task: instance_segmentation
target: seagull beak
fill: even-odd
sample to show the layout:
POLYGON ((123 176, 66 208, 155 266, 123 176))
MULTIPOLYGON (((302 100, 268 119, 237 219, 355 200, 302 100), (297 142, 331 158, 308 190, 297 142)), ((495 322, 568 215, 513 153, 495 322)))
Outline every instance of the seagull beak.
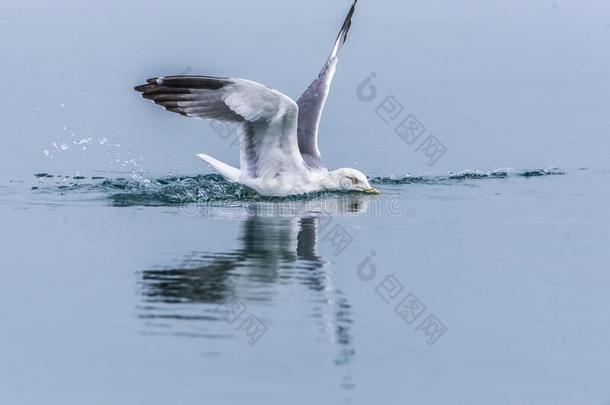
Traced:
POLYGON ((376 189, 371 187, 371 188, 365 189, 362 191, 368 194, 380 194, 380 191, 376 189))

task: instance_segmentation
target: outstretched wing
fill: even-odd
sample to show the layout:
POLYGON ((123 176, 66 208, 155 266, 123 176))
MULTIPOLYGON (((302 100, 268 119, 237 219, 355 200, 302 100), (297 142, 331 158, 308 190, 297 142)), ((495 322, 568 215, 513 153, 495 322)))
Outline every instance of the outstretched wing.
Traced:
POLYGON ((298 145, 303 158, 310 167, 323 167, 317 141, 318 134, 318 130, 324 106, 329 93, 331 84, 335 73, 338 60, 338 53, 345 42, 349 31, 357 0, 354 0, 332 49, 330 56, 318 76, 301 96, 297 102, 299 107, 298 128, 298 145))
POLYGON ((143 97, 151 100, 169 111, 196 118, 218 120, 240 124, 240 161, 242 172, 253 178, 272 175, 274 170, 305 170, 305 165, 298 149, 297 134, 298 107, 293 100, 279 92, 258 83, 242 79, 225 78, 206 76, 170 76, 149 79, 145 85, 137 86, 135 90, 142 93, 143 97))

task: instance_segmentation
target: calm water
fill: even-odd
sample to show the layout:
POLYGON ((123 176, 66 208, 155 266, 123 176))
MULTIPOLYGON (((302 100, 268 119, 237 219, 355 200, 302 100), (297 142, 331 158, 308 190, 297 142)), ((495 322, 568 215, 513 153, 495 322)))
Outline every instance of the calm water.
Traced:
POLYGON ((610 305, 608 298, 609 192, 599 186, 608 182, 610 172, 556 170, 374 180, 382 196, 326 195, 290 201, 258 201, 257 196, 243 196, 214 176, 131 180, 47 177, 2 184, 1 316, 3 327, 2 396, 10 403, 182 403, 368 403, 382 397, 389 403, 606 403, 610 398, 607 382, 610 305), (199 195, 199 203, 175 203, 189 192, 199 195), (427 318, 442 322, 442 329, 427 329, 427 318), (414 306, 402 312, 406 297, 414 306))
POLYGON ((529 0, 403 2, 384 0, 360 1, 321 126, 320 149, 329 167, 351 166, 363 170, 383 193, 377 197, 348 194, 322 194, 286 200, 261 198, 210 173, 194 155, 203 152, 235 165, 239 158, 231 133, 217 132, 205 123, 171 115, 139 98, 132 89, 150 76, 185 73, 242 77, 262 82, 296 98, 319 71, 351 0, 284 1, 108 0, 87 4, 73 0, 3 0, 0 5, 1 152, 0 156, 0 402, 4 404, 336 404, 610 404, 610 249, 610 137, 610 3, 606 0, 561 1, 529 0), (420 149, 397 136, 396 128, 407 117, 415 118, 447 151, 432 166, 420 149), (389 99, 401 114, 382 113, 389 99))

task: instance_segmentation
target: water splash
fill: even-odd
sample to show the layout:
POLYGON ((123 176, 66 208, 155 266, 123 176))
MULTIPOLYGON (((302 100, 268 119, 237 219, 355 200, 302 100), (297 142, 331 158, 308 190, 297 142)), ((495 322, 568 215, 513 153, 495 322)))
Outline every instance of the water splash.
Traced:
MULTIPOLYGON (((139 205, 154 206, 177 205, 195 203, 207 203, 224 201, 247 202, 301 200, 316 198, 329 193, 320 192, 285 198, 262 197, 247 187, 224 180, 221 176, 214 174, 191 176, 172 176, 157 178, 148 178, 140 175, 129 177, 106 178, 102 176, 86 177, 80 175, 74 176, 67 176, 39 173, 34 175, 40 184, 32 188, 32 192, 52 194, 59 192, 64 195, 68 193, 80 193, 91 194, 103 199, 109 199, 117 206, 130 206, 139 205)), ((423 176, 377 177, 371 179, 371 183, 379 185, 404 185, 413 184, 436 185, 452 185, 488 179, 527 178, 566 174, 558 169, 542 169, 519 171, 508 169, 499 169, 491 171, 481 171, 469 170, 442 176, 423 176)))
POLYGON ((218 175, 213 174, 190 177, 171 177, 155 179, 143 179, 139 178, 125 179, 105 179, 98 187, 105 191, 114 192, 111 196, 112 201, 119 205, 157 205, 199 203, 233 200, 238 201, 249 201, 256 198, 256 194, 248 188, 235 183, 230 183, 218 175))

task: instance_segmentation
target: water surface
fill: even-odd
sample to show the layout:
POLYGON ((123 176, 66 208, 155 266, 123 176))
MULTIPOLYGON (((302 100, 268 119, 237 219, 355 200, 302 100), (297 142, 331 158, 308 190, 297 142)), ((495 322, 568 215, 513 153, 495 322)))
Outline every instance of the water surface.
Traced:
POLYGON ((32 179, 4 183, 0 190, 3 222, 2 303, 4 365, 0 370, 4 396, 14 403, 65 403, 119 401, 133 403, 232 403, 243 400, 255 403, 369 403, 381 395, 390 403, 417 402, 517 403, 528 397, 532 403, 603 403, 609 396, 604 376, 609 372, 604 355, 609 339, 608 264, 608 192, 598 186, 608 181, 608 172, 547 170, 468 172, 435 177, 373 179, 383 195, 331 194, 283 200, 263 199, 227 184, 214 175, 182 177, 78 179, 40 174, 32 179), (425 329, 427 318, 443 323, 443 333, 425 329), (402 304, 419 302, 409 313, 402 304))

